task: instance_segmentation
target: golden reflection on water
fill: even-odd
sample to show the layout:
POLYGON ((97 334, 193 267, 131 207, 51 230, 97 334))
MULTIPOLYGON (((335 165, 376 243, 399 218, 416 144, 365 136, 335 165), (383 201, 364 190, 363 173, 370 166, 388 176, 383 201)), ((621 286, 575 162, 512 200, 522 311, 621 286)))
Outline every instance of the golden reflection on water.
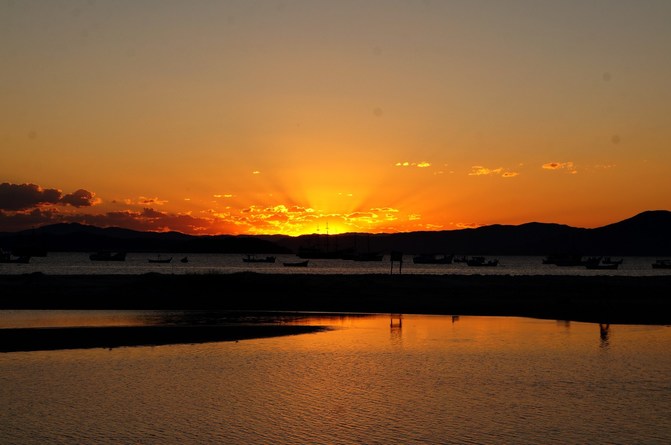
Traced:
MULTIPOLYGON (((442 347, 458 348, 484 352, 489 351, 520 354, 533 349, 561 351, 569 348, 573 351, 586 351, 596 347, 607 349, 611 344, 613 333, 620 329, 625 329, 633 334, 664 329, 664 326, 646 325, 636 326, 587 323, 558 320, 553 323, 547 320, 513 317, 458 316, 397 314, 341 315, 336 316, 313 314, 291 323, 328 326, 336 330, 343 330, 338 335, 304 336, 298 342, 306 347, 319 347, 336 349, 351 347, 358 335, 365 334, 372 348, 402 348, 408 350, 421 350, 442 347)), ((366 347, 360 340, 356 347, 366 347)), ((625 347, 636 347, 630 344, 625 347)))
MULTIPOLYGON (((330 326, 333 330, 294 336, 201 344, 0 354, 0 400, 7 402, 0 414, 0 443, 59 443, 66 436, 71 443, 230 443, 325 444, 396 443, 412 444, 467 443, 507 443, 526 444, 603 443, 604 436, 618 443, 667 443, 671 433, 668 377, 671 373, 671 328, 659 326, 628 326, 498 317, 402 315, 401 319, 388 315, 277 314, 279 322, 330 326)), ((207 320, 228 320, 223 315, 211 313, 207 320)), ((178 323, 178 313, 163 318, 178 323)), ((190 313, 184 317, 192 323, 198 314, 190 313)), ((248 318, 268 321, 268 315, 248 318)))

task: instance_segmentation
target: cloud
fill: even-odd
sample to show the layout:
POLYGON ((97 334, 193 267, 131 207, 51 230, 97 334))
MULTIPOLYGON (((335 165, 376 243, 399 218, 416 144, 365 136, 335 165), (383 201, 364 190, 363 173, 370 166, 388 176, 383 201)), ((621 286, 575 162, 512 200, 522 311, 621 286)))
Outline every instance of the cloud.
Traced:
POLYGON ((371 211, 383 212, 390 213, 398 213, 399 211, 398 209, 390 207, 382 207, 380 208, 371 208, 371 211))
POLYGON ((143 196, 140 196, 138 202, 139 204, 144 205, 163 205, 167 203, 168 202, 167 200, 163 200, 156 197, 152 198, 148 198, 143 196))
POLYGON ((565 170, 569 173, 574 174, 578 173, 574 166, 573 162, 551 162, 543 164, 541 168, 548 170, 565 170))
POLYGON ((406 161, 404 162, 398 162, 394 165, 397 167, 406 167, 423 168, 427 168, 431 166, 431 163, 427 162, 428 161, 414 162, 410 162, 406 161))
POLYGON ((354 212, 345 216, 346 220, 351 220, 349 221, 358 220, 362 220, 367 222, 371 222, 376 220, 377 218, 378 220, 378 215, 376 213, 372 212, 354 212))
POLYGON ((456 222, 458 223, 453 223, 454 226, 461 229, 472 229, 476 228, 481 227, 481 225, 477 223, 472 223, 456 222))
POLYGON ((58 217, 58 212, 53 209, 47 209, 35 208, 30 211, 24 212, 4 212, 0 209, 0 231, 12 232, 17 231, 24 230, 27 228, 50 224, 58 222, 62 222, 58 217))
MULTIPOLYGON (((115 204, 124 204, 130 206, 140 206, 163 205, 169 201, 161 199, 157 197, 152 198, 148 198, 143 196, 139 196, 136 200, 129 198, 125 198, 120 201, 114 200, 110 201, 115 204)), ((189 198, 185 198, 186 201, 190 200, 189 198)))
POLYGON ((34 184, 18 184, 2 183, 0 186, 0 209, 5 210, 10 210, 14 211, 27 209, 42 205, 56 204, 60 201, 62 193, 56 189, 46 189, 34 184))
POLYGON ((54 215, 61 221, 50 221, 50 223, 57 222, 78 222, 84 224, 94 225, 100 227, 122 227, 134 230, 143 231, 153 231, 157 232, 174 230, 186 233, 194 233, 209 230, 213 224, 213 218, 202 218, 194 217, 188 214, 177 214, 158 211, 152 208, 148 207, 138 211, 126 210, 94 215, 88 214, 70 214, 54 215))
POLYGON ((76 207, 92 206, 101 202, 99 199, 95 198, 95 194, 84 189, 80 189, 70 194, 63 195, 61 191, 57 189, 46 189, 34 184, 18 184, 2 183, 0 186, 0 210, 20 211, 38 207, 53 205, 70 205, 76 207))
POLYGON ((86 207, 94 205, 99 203, 102 201, 100 199, 96 198, 94 193, 88 191, 83 189, 79 189, 71 194, 64 195, 59 202, 63 204, 68 204, 74 207, 86 207))
POLYGON ((471 171, 467 174, 470 176, 481 176, 496 175, 500 176, 504 178, 510 178, 518 176, 520 174, 517 172, 506 171, 500 167, 495 169, 491 169, 481 166, 471 166, 471 171))
POLYGON ((481 166, 473 166, 472 165, 471 170, 468 174, 468 175, 473 176, 479 176, 496 174, 500 174, 503 168, 491 169, 481 166))

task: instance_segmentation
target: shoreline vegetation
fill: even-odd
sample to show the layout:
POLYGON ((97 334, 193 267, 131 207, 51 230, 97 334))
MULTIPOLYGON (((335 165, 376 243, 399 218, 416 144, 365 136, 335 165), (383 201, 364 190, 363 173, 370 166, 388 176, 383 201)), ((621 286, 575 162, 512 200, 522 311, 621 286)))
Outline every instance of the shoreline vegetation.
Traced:
MULTIPOLYGON (((389 313, 445 315, 515 316, 536 318, 614 324, 671 325, 671 275, 646 277, 606 276, 414 275, 378 275, 270 274, 242 272, 229 274, 176 275, 152 273, 140 275, 48 275, 41 273, 0 276, 0 309, 72 309, 111 310, 134 309, 160 310, 277 311, 350 313, 389 313)), ((157 326, 110 328, 0 329, 0 351, 171 344, 237 340, 318 331, 323 327, 243 323, 230 323, 223 326, 157 326)))

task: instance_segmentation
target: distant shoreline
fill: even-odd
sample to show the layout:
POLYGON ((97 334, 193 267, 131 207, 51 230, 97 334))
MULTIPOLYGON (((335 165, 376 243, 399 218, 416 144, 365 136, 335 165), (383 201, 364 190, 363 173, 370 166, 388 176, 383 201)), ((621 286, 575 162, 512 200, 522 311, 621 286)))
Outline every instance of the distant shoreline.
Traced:
POLYGON ((242 272, 229 274, 180 275, 151 273, 140 275, 47 275, 40 273, 21 275, 0 275, 0 309, 193 309, 267 311, 302 311, 510 316, 620 324, 671 324, 671 276, 634 277, 622 276, 567 276, 453 275, 394 275, 380 274, 358 275, 272 274, 242 272))

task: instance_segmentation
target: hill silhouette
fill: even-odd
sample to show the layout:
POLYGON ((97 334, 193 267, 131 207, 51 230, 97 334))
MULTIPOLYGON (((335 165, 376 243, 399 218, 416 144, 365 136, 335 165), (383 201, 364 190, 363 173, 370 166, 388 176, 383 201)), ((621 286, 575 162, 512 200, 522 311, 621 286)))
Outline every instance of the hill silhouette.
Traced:
POLYGON ((300 247, 307 247, 365 252, 370 251, 382 252, 399 251, 409 254, 436 252, 464 255, 542 255, 568 253, 588 255, 643 256, 671 256, 671 211, 657 210, 643 212, 625 220, 594 229, 578 228, 560 224, 531 222, 519 225, 493 225, 472 229, 381 234, 350 233, 335 235, 306 235, 295 237, 280 235, 251 236, 247 235, 191 235, 175 232, 143 232, 120 228, 102 228, 74 223, 49 225, 25 231, 0 233, 0 247, 18 254, 27 252, 70 251, 122 250, 130 252, 241 253, 296 253, 300 247))

